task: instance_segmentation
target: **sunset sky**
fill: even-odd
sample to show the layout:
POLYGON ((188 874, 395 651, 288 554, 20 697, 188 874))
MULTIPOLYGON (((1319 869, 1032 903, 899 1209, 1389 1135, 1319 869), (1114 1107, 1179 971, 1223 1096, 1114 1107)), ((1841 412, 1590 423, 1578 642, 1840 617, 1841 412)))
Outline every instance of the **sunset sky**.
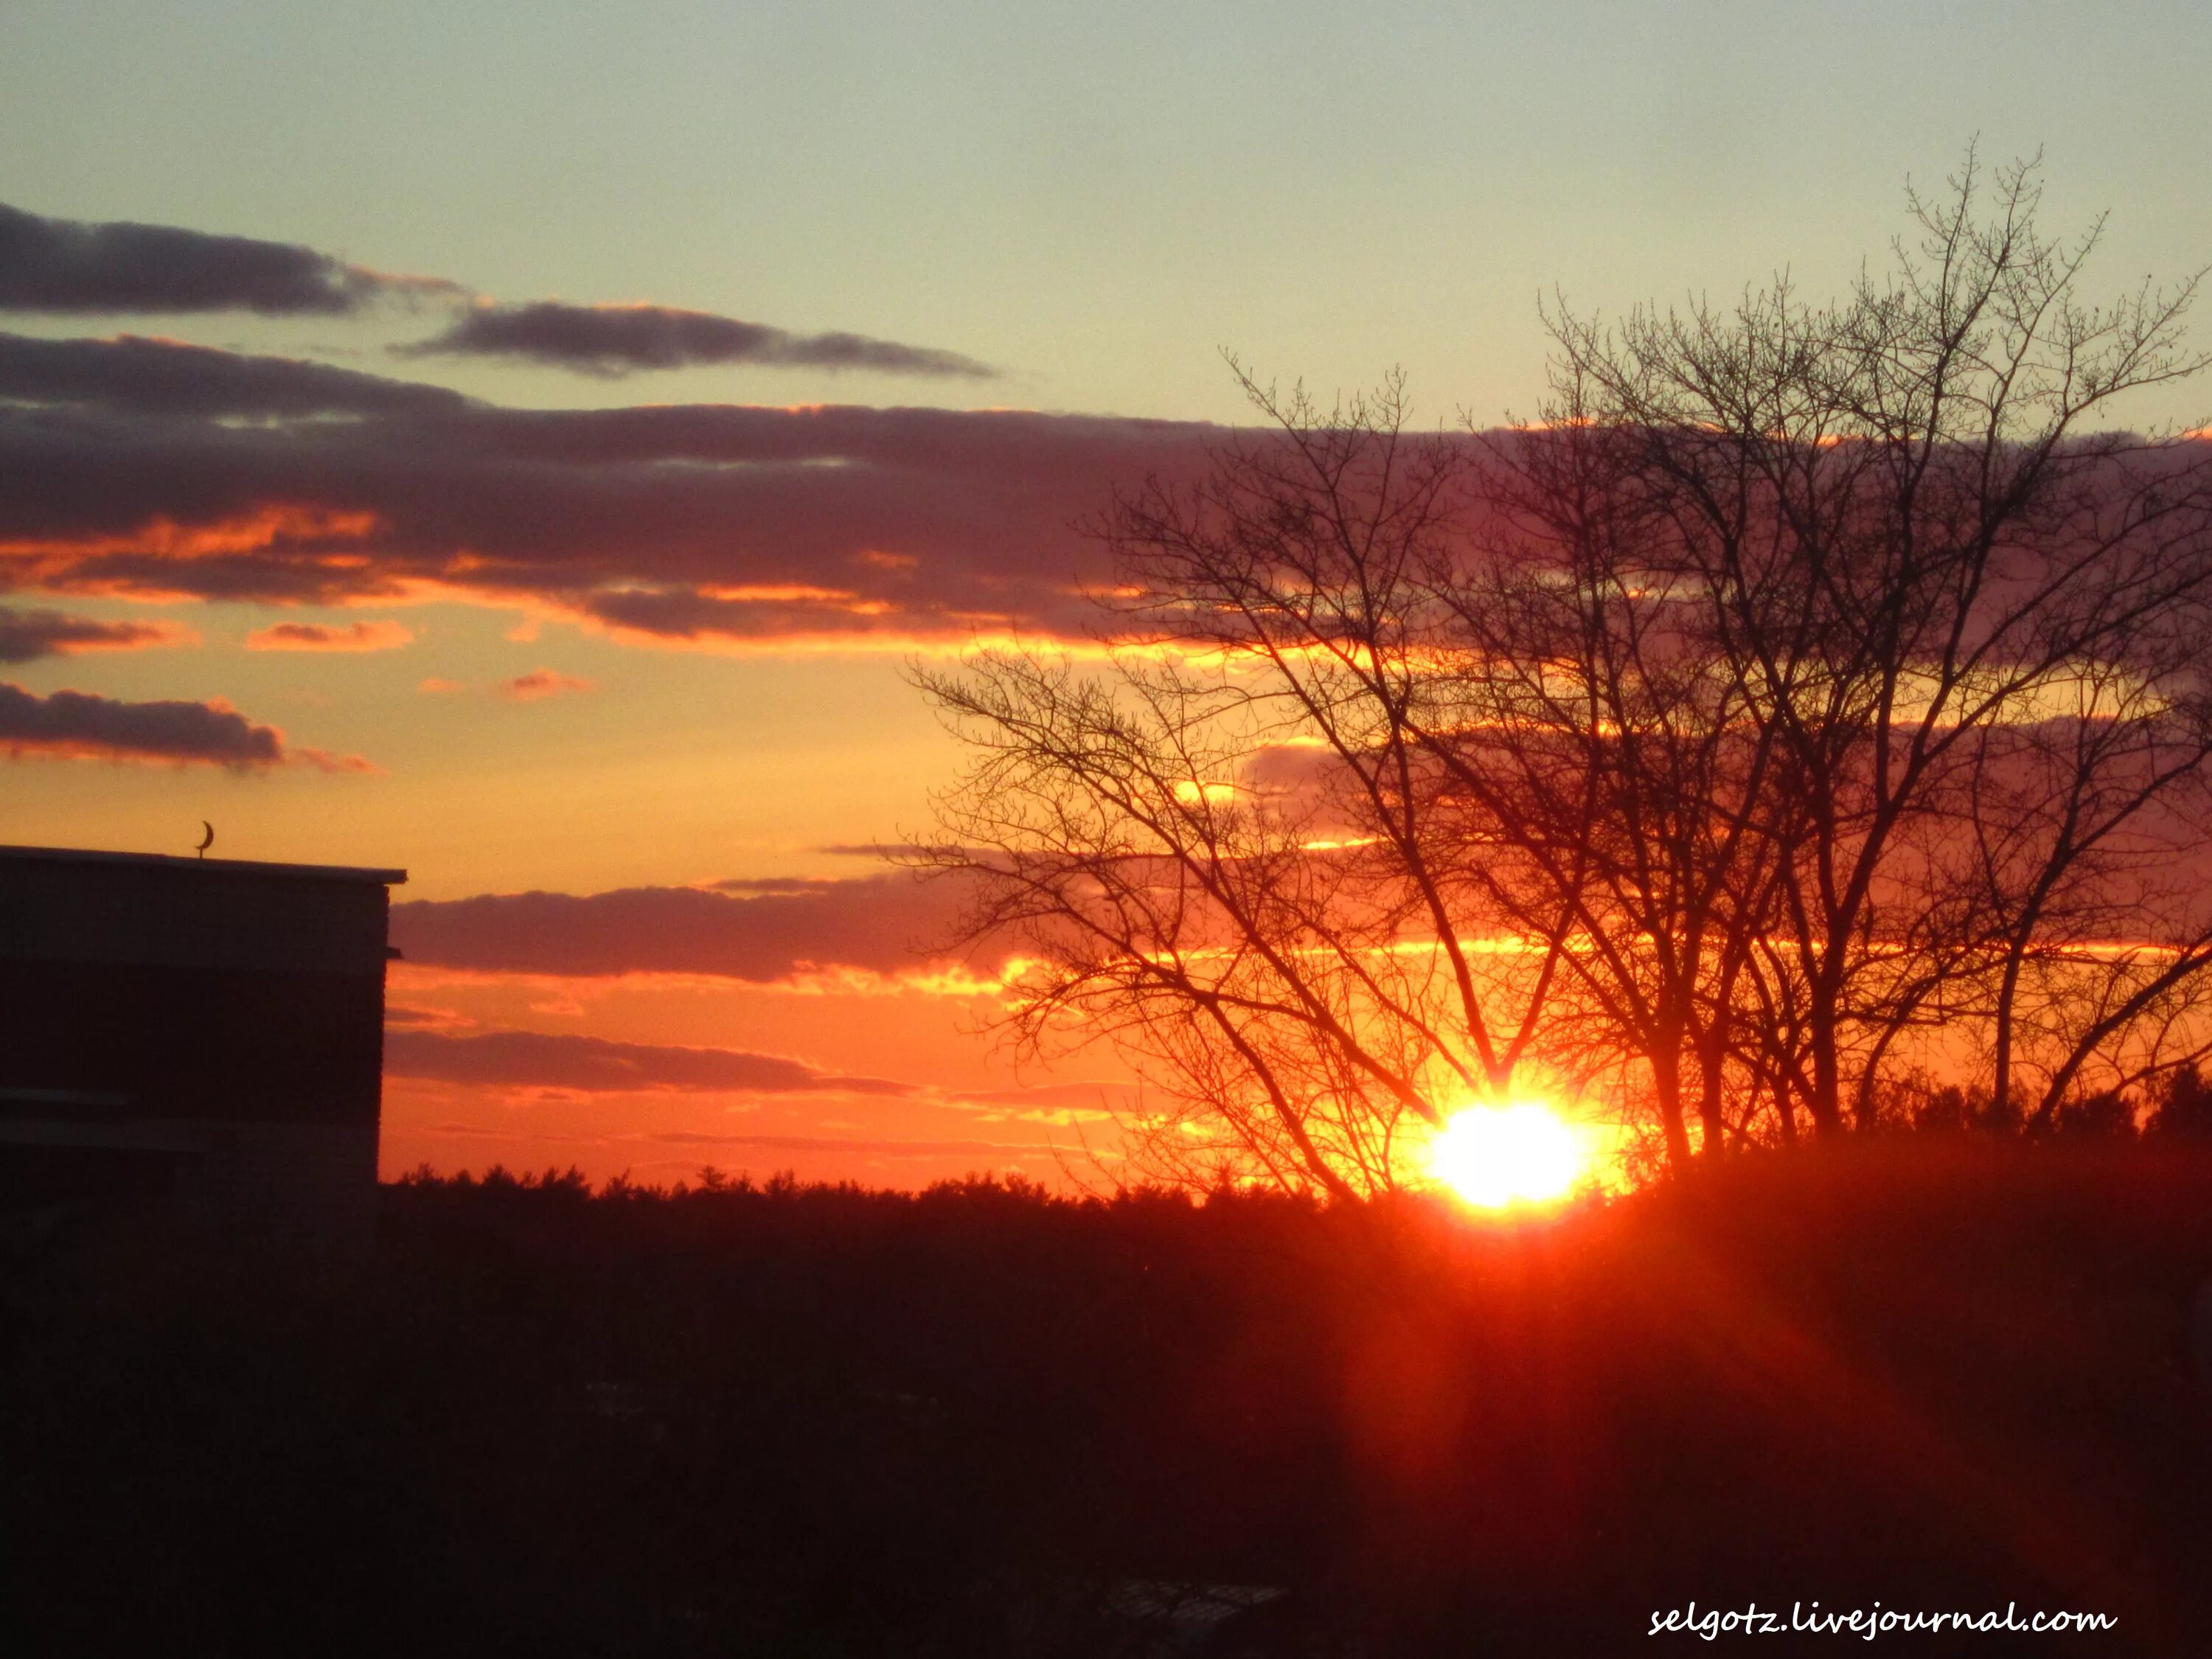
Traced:
MULTIPOLYGON (((869 851, 922 830, 957 757, 903 672, 982 637, 1080 637, 1099 558, 1075 526, 1120 483, 1191 469, 1243 406, 1219 353, 1328 394, 1403 364, 1427 419, 1498 421, 1542 395, 1541 295, 1605 312, 1791 275, 1808 293, 1838 289, 1897 232, 1908 177, 1936 187, 1976 136, 1987 158, 2045 153, 2047 227, 2112 215, 2096 292, 2212 260, 2212 130, 2172 122, 2212 85, 2212 12, 2178 4, 1057 5, 144 4, 10 0, 0 21, 0 842, 185 853, 212 822, 218 855, 398 866, 385 1169, 558 1164, 665 1182, 708 1164, 903 1185, 984 1167, 1051 1176, 1128 1087, 1109 1054, 1018 1071, 981 1036, 981 972, 929 957, 943 903, 869 851)), ((2189 388, 2134 407, 2143 421, 2198 421, 2189 388)))

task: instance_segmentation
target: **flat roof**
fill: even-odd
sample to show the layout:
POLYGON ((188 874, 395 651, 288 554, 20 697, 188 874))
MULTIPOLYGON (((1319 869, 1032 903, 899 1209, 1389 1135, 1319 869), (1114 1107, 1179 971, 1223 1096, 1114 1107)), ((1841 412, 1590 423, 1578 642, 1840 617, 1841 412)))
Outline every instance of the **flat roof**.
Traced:
POLYGON ((270 862, 73 848, 0 845, 0 860, 40 860, 131 866, 171 869, 217 871, 253 876, 343 881, 388 885, 404 884, 409 879, 406 870, 270 862))

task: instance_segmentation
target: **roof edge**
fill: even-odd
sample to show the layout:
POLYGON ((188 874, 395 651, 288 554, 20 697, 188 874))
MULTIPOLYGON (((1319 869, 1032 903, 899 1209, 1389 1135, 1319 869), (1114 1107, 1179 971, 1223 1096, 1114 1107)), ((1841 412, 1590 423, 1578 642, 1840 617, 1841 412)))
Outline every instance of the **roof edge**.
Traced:
POLYGON ((109 864, 180 870, 222 871, 235 873, 362 883, 388 886, 407 883, 408 872, 399 869, 284 863, 64 848, 0 845, 0 861, 15 860, 109 864))

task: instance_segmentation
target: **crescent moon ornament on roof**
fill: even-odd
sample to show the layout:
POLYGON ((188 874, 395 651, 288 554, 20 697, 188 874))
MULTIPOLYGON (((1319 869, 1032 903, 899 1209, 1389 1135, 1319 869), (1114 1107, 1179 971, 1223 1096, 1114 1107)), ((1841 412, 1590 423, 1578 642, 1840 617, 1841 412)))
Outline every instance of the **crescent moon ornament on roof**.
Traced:
POLYGON ((198 844, 196 850, 198 855, 204 859, 205 853, 211 845, 215 838, 215 833, 210 822, 203 820, 203 827, 204 834, 202 842, 198 844))

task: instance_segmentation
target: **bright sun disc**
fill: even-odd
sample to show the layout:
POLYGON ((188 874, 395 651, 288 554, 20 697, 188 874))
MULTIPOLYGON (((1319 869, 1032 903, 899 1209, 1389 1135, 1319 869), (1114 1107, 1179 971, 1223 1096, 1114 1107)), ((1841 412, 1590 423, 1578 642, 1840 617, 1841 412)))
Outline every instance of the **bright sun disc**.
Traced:
POLYGON ((1471 1108, 1451 1115, 1432 1146, 1431 1173, 1466 1203, 1480 1208, 1504 1208, 1519 1203, 1538 1203, 1561 1198, 1571 1190, 1583 1173, 1583 1155, 1573 1128, 1547 1107, 1537 1104, 1517 1104, 1502 1108, 1471 1108))

